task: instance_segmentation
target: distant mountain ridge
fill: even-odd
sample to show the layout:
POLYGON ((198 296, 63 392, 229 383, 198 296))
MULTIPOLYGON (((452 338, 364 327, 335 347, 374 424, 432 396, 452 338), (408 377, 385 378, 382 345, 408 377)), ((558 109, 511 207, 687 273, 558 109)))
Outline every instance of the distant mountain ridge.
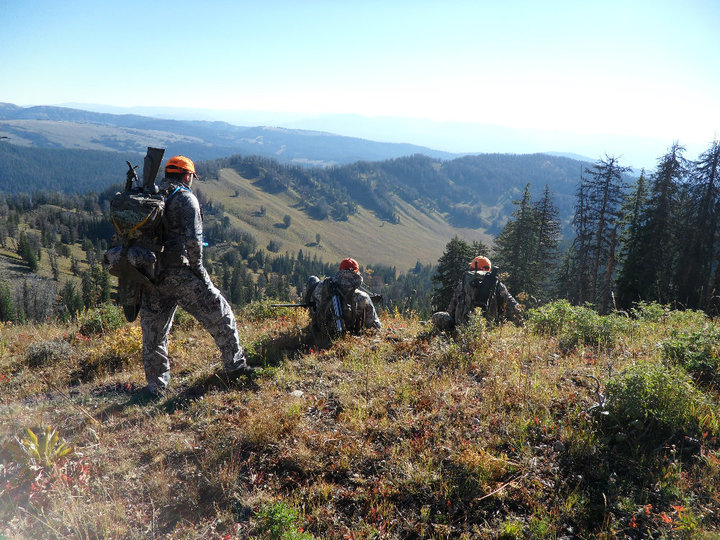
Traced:
POLYGON ((110 151, 144 153, 147 145, 170 148, 174 154, 186 154, 198 160, 209 160, 236 154, 259 155, 275 159, 282 163, 323 166, 350 163, 363 160, 376 161, 419 153, 440 159, 451 159, 459 155, 410 144, 378 142, 317 131, 297 130, 275 127, 242 127, 219 121, 185 120, 173 120, 154 118, 132 114, 109 114, 62 107, 44 106, 22 107, 0 102, 0 135, 9 136, 14 144, 47 148, 79 148, 110 151))
POLYGON ((227 211, 233 226, 256 237, 261 245, 281 244, 283 250, 317 249, 322 255, 341 259, 350 252, 374 263, 411 265, 436 261, 451 236, 490 243, 516 209, 514 203, 528 182, 535 199, 548 184, 566 233, 573 214, 576 186, 588 162, 545 154, 484 154, 459 156, 409 145, 379 143, 313 131, 263 127, 245 128, 221 122, 155 119, 137 115, 116 115, 56 107, 20 107, 0 103, 0 134, 11 138, 0 142, 0 192, 13 193, 49 190, 68 193, 101 192, 124 183, 127 160, 140 166, 147 146, 165 147, 169 154, 186 154, 195 159, 202 181, 195 188, 227 211), (290 215, 292 227, 277 227, 290 215))

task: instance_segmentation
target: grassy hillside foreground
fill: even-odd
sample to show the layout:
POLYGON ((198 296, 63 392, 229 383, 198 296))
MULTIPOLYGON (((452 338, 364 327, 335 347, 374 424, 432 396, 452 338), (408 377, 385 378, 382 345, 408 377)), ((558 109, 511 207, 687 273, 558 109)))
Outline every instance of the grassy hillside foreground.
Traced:
POLYGON ((77 324, 65 326, 5 326, 0 329, 0 537, 11 538, 643 538, 717 538, 720 531, 720 431, 717 405, 720 326, 699 313, 668 311, 657 305, 643 306, 630 317, 601 316, 559 301, 531 314, 526 328, 486 328, 479 318, 456 336, 434 334, 412 315, 382 314, 384 329, 379 334, 344 338, 328 350, 315 350, 302 335, 308 316, 299 310, 272 313, 265 304, 254 304, 237 314, 250 361, 265 368, 250 376, 228 381, 218 376, 219 356, 208 334, 181 312, 171 338, 173 377, 168 395, 156 401, 143 400, 139 325, 124 323, 113 308, 86 313, 77 324))

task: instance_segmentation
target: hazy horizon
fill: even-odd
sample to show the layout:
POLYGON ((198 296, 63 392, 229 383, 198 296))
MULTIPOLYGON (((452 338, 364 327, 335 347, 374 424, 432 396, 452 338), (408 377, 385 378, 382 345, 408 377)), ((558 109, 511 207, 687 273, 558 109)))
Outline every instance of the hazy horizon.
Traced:
POLYGON ((226 112, 251 111, 260 122, 264 117, 291 128, 318 129, 375 140, 413 143, 453 152, 570 152, 597 158, 605 154, 620 156, 631 166, 652 166, 675 140, 688 147, 689 158, 706 148, 720 132, 719 3, 704 0, 575 1, 566 0, 499 2, 470 0, 339 3, 330 0, 208 3, 127 0, 120 5, 82 0, 66 4, 43 0, 24 2, 0 1, 3 78, 0 102, 43 105, 70 103, 102 104, 124 108, 144 107, 210 111, 218 119, 236 123, 226 112))

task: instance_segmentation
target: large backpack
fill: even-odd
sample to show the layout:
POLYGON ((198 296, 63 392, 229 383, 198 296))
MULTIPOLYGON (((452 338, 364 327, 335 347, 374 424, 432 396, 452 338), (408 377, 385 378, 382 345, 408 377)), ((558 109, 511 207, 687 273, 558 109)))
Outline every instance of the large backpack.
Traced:
POLYGON ((462 283, 462 293, 458 301, 455 314, 454 313, 456 323, 461 324, 467 321, 469 314, 476 308, 482 309, 483 314, 487 314, 491 302, 496 293, 498 281, 496 268, 491 271, 480 271, 468 270, 463 274, 462 283))
POLYGON ((169 197, 164 193, 159 193, 154 183, 164 151, 163 149, 148 148, 143 173, 143 185, 133 185, 140 183, 134 168, 128 161, 129 168, 125 191, 116 193, 110 201, 110 215, 119 243, 105 253, 103 259, 109 273, 118 277, 118 303, 122 306, 128 321, 132 321, 137 317, 143 288, 153 286, 157 270, 157 253, 161 251, 161 233, 165 204, 169 197))

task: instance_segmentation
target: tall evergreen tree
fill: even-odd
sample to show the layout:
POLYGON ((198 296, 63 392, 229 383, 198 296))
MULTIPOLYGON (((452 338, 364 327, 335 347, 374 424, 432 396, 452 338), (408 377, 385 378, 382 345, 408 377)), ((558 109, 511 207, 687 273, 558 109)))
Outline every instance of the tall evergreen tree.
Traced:
POLYGON ((58 308, 59 318, 64 321, 74 320, 83 308, 83 299, 81 294, 77 291, 75 286, 72 281, 67 280, 59 293, 59 302, 60 304, 58 308))
MULTIPOLYGON (((714 295, 711 279, 712 267, 717 243, 718 207, 720 200, 720 141, 715 139, 708 150, 701 154, 690 175, 689 195, 690 203, 688 207, 691 211, 687 222, 689 226, 688 235, 689 241, 681 244, 681 259, 676 271, 676 280, 678 291, 678 300, 687 307, 695 309, 706 308, 709 298, 714 295)), ((720 273, 716 275, 717 284, 720 285, 720 273)))
POLYGON ((652 176, 650 184, 647 203, 643 211, 637 238, 643 249, 642 263, 635 268, 635 277, 638 288, 636 299, 666 303, 674 301, 676 296, 673 290, 673 280, 678 259, 678 213, 679 209, 678 198, 679 188, 686 174, 687 164, 683 156, 684 148, 676 142, 659 161, 657 170, 652 176))
POLYGON ((537 222, 530 195, 529 184, 526 184, 522 198, 513 202, 517 207, 511 218, 495 239, 494 265, 509 274, 503 279, 508 288, 516 294, 523 291, 530 296, 536 292, 537 279, 534 261, 535 250, 537 246, 537 222))
POLYGON ((621 306, 629 306, 634 302, 641 299, 640 295, 643 288, 639 280, 640 274, 639 270, 644 264, 644 248, 640 233, 642 226, 642 214, 647 202, 647 180, 643 169, 635 187, 626 199, 623 206, 622 234, 620 240, 621 247, 619 256, 620 268, 616 283, 619 302, 621 306))
POLYGON ((594 302, 599 302, 600 312, 606 312, 609 301, 609 281, 614 269, 614 256, 617 226, 621 213, 621 207, 625 194, 626 184, 622 176, 630 171, 630 167, 621 167, 615 157, 606 156, 605 159, 600 159, 590 168, 586 169, 588 188, 588 211, 594 224, 592 249, 590 294, 594 302))
POLYGON ((15 304, 13 300, 13 294, 8 283, 4 281, 0 281, 0 322, 16 321, 17 312, 16 314, 15 304))
POLYGON ((561 232, 558 209, 553 203, 549 187, 546 185, 541 198, 534 206, 534 211, 537 230, 536 235, 536 246, 534 252, 535 276, 537 276, 537 288, 534 293, 535 298, 548 299, 553 295, 550 289, 555 280, 554 275, 558 257, 557 250, 561 236, 561 232))
POLYGON ((588 207, 588 187, 585 177, 581 175, 581 179, 577 192, 577 200, 573 222, 575 230, 575 237, 570 248, 566 254, 564 263, 566 276, 566 296, 572 303, 581 304, 589 301, 592 277, 590 271, 590 262, 592 254, 593 224, 588 207))
POLYGON ((20 256, 28 265, 32 272, 37 272, 39 265, 36 251, 25 233, 21 233, 18 240, 17 251, 20 256))

